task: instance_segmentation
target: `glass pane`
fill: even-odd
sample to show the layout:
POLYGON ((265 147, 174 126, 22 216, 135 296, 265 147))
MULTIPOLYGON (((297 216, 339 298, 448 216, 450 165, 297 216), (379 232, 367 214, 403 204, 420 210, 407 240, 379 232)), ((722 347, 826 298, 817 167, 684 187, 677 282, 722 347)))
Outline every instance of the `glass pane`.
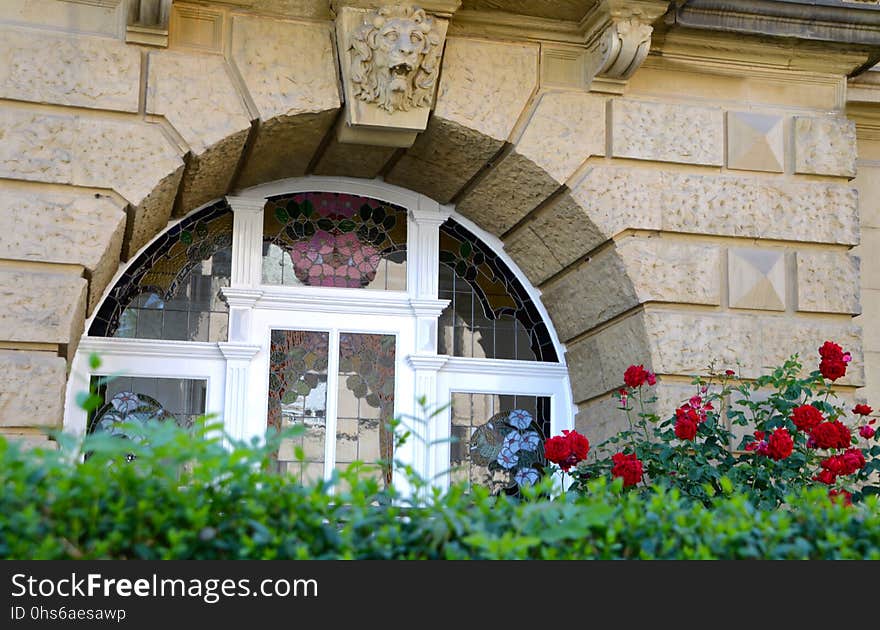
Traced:
POLYGON ((264 213, 263 283, 293 286, 313 286, 402 290, 406 289, 406 259, 407 213, 405 209, 373 199, 341 193, 307 192, 270 199, 264 213))
POLYGON ((219 289, 230 284, 233 217, 227 202, 221 201, 184 219, 161 236, 143 252, 111 290, 99 309, 89 330, 89 335, 133 338, 202 341, 226 341, 228 310, 219 289))
POLYGON ((206 380, 138 377, 115 377, 100 385, 99 377, 93 377, 93 386, 105 402, 91 417, 89 423, 89 432, 106 431, 116 434, 122 434, 116 427, 119 423, 146 422, 152 420, 166 421, 173 418, 181 427, 191 427, 196 417, 205 414, 207 384, 206 380))
POLYGON ((329 333, 322 332, 271 330, 270 350, 268 416, 267 421, 268 429, 278 431, 295 426, 304 426, 304 433, 296 437, 283 439, 275 458, 279 472, 288 473, 303 482, 313 482, 323 477, 323 468, 325 456, 328 351, 329 333))
POLYGON ((451 411, 450 479, 452 483, 460 482, 487 487, 494 493, 516 493, 520 484, 536 481, 543 464, 543 441, 549 431, 550 413, 550 399, 546 397, 461 393, 452 394, 451 411))
MULTIPOLYGON (((340 333, 340 346, 337 402, 336 466, 343 467, 355 461, 373 464, 381 461, 390 463, 393 447, 392 436, 387 426, 394 416, 395 346, 396 339, 394 335, 340 333)), ((390 483, 390 466, 372 468, 372 473, 390 483)))
POLYGON ((523 286, 503 261, 470 232, 450 219, 440 227, 440 249, 439 298, 452 300, 441 316, 438 338, 438 352, 453 356, 557 362, 557 358, 551 338, 534 304, 523 286))

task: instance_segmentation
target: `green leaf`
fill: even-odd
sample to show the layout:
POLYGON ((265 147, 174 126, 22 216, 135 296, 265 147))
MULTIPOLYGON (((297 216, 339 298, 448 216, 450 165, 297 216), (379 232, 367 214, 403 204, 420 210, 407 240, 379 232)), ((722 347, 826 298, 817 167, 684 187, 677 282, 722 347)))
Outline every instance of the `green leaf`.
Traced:
POLYGON ((290 215, 286 209, 282 207, 276 207, 275 212, 275 217, 280 223, 285 224, 291 219, 290 215))
POLYGON ((192 244, 193 240, 193 233, 187 230, 184 230, 180 233, 179 240, 186 245, 192 244))
POLYGON ((89 356, 89 366, 91 370, 96 370, 100 367, 101 363, 100 356, 96 353, 92 352, 89 356))

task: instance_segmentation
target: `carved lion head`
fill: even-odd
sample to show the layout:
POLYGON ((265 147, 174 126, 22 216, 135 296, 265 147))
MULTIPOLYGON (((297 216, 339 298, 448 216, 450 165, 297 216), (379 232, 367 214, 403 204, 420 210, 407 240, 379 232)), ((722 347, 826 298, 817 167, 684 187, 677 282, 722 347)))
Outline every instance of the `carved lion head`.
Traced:
POLYGON ((409 6, 383 7, 368 13, 361 27, 354 33, 350 48, 352 57, 351 74, 355 97, 391 112, 430 105, 434 87, 438 73, 441 48, 439 35, 435 28, 434 21, 423 9, 409 6))

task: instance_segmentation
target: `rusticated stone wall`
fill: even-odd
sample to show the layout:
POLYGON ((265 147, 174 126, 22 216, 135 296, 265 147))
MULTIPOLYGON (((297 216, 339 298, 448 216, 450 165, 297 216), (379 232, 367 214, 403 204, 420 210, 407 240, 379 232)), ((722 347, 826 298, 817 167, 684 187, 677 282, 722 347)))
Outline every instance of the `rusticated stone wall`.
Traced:
POLYGON ((90 313, 116 270, 175 217, 237 188, 310 173, 384 179, 445 202, 503 240, 505 248, 539 290, 567 352, 579 427, 595 442, 619 426, 612 399, 627 365, 640 362, 660 376, 660 405, 668 408, 687 391, 687 381, 714 361, 752 378, 797 351, 809 362, 824 339, 833 339, 854 353, 855 363, 840 388, 851 397, 864 382, 862 329, 852 321, 860 311, 860 264, 851 251, 860 239, 859 196, 850 181, 856 172, 856 133, 839 97, 845 77, 811 76, 737 67, 720 72, 699 61, 650 59, 618 94, 542 81, 542 42, 448 36, 435 108, 426 129, 409 149, 338 144, 333 133, 341 105, 331 23, 325 14, 301 20, 256 15, 218 4, 174 14, 169 49, 139 47, 114 36, 101 7, 79 4, 77 11, 94 11, 89 29, 28 22, 0 7, 0 267, 0 364, 7 376, 0 388, 0 433, 38 439, 42 427, 60 425, 66 366, 90 313))

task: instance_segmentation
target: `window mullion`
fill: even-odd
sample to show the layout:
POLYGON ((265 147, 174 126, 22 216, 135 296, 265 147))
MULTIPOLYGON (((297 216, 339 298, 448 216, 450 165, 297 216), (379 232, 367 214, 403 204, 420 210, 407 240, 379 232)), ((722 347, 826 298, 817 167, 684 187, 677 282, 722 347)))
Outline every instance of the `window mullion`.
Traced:
POLYGON ((326 413, 325 436, 325 453, 324 478, 330 480, 335 467, 338 402, 339 358, 339 329, 332 329, 329 334, 326 413))

